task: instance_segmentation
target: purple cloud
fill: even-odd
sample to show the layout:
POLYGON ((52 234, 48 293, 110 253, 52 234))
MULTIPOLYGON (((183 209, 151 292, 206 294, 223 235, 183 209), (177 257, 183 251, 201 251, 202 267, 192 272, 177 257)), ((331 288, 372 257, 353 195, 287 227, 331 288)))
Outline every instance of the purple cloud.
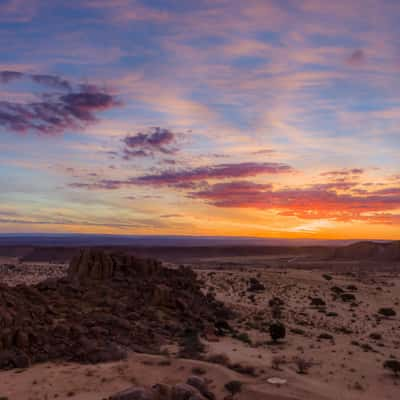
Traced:
POLYGON ((31 80, 36 83, 47 86, 64 90, 72 90, 72 84, 68 81, 60 77, 55 75, 43 74, 29 74, 18 71, 12 71, 6 70, 4 71, 0 71, 0 82, 4 83, 8 83, 14 80, 26 78, 31 80))
POLYGON ((71 83, 66 80, 59 77, 58 76, 41 74, 35 74, 30 76, 33 81, 37 83, 60 89, 67 90, 71 90, 72 88, 71 83))
POLYGON ((344 177, 344 176, 355 175, 360 175, 364 173, 364 169, 358 168, 351 168, 353 169, 349 169, 335 170, 329 171, 322 173, 321 172, 321 176, 344 177))
POLYGON ((68 94, 44 97, 38 102, 24 104, 5 101, 0 101, 0 126, 15 132, 22 133, 31 131, 40 134, 58 134, 68 129, 77 128, 81 128, 83 124, 95 122, 97 113, 113 107, 119 104, 117 100, 110 94, 100 91, 85 91, 81 89, 80 91, 68 93, 68 94))
POLYGON ((212 179, 238 178, 254 176, 262 174, 276 174, 293 172, 293 168, 288 165, 279 163, 271 163, 243 162, 245 163, 227 164, 221 164, 210 166, 201 167, 179 171, 165 171, 159 174, 149 174, 136 178, 136 183, 140 184, 159 185, 169 185, 174 186, 190 182, 212 179))
POLYGON ((177 148, 172 146, 176 141, 176 134, 167 129, 157 127, 151 128, 150 132, 146 133, 140 132, 134 135, 127 136, 123 140, 125 147, 123 151, 123 158, 127 160, 136 157, 140 157, 153 155, 155 153, 172 154, 176 152, 177 148))
POLYGON ((24 76, 24 74, 20 72, 14 71, 0 71, 0 82, 5 83, 9 83, 9 82, 14 80, 19 79, 24 76))
POLYGON ((262 174, 275 174, 288 173, 293 171, 292 167, 285 164, 275 163, 250 163, 227 164, 223 164, 205 167, 201 167, 179 171, 166 171, 156 174, 143 175, 138 177, 129 178, 125 180, 109 180, 105 179, 92 183, 73 183, 68 186, 75 188, 84 188, 92 190, 100 189, 101 190, 113 190, 124 186, 139 185, 173 186, 175 188, 180 189, 193 190, 199 187, 207 186, 207 180, 212 179, 240 178, 254 176, 262 174))
POLYGON ((354 66, 358 66, 364 64, 366 60, 366 56, 364 51, 362 49, 358 49, 354 51, 353 52, 346 60, 349 65, 354 66))

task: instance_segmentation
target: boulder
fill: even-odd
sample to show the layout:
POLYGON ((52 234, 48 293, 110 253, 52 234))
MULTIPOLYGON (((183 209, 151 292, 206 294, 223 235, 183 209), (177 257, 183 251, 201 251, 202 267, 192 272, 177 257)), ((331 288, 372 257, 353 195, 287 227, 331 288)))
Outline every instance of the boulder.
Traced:
POLYGON ((153 390, 148 388, 140 387, 134 387, 127 389, 117 393, 109 397, 109 400, 155 400, 155 394, 153 390))
POLYGON ((198 389, 188 384, 183 384, 182 382, 181 384, 177 384, 173 386, 171 393, 171 400, 205 400, 205 399, 201 394, 198 389))
POLYGON ((204 379, 198 376, 194 375, 195 376, 190 376, 187 380, 187 384, 196 388, 206 399, 211 400, 215 400, 215 395, 209 390, 208 385, 204 379))

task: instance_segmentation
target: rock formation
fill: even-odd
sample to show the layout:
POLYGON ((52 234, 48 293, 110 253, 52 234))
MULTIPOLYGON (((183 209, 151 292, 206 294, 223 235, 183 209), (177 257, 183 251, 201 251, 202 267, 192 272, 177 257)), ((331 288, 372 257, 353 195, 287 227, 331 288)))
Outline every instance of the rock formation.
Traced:
POLYGON ((110 254, 95 250, 84 250, 71 262, 67 277, 56 280, 49 280, 33 286, 20 285, 15 287, 0 286, 0 369, 25 366, 31 363, 57 359, 82 362, 97 362, 121 359, 127 350, 155 353, 159 351, 160 346, 167 341, 180 341, 186 331, 203 332, 206 327, 212 326, 226 314, 224 307, 209 296, 202 295, 195 273, 187 268, 172 269, 164 268, 159 261, 139 259, 130 256, 110 254))

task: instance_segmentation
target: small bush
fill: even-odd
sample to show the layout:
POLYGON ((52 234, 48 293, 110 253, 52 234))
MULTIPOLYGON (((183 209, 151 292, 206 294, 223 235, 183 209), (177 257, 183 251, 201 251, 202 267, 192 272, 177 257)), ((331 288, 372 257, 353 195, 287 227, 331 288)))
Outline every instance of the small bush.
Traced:
POLYGON ((311 360, 307 360, 301 357, 295 357, 294 360, 293 360, 297 368, 297 372, 300 374, 307 374, 309 369, 313 366, 313 362, 311 360))
POLYGON ((290 329, 290 333, 291 332, 298 335, 303 335, 303 337, 306 333, 303 329, 295 327, 295 328, 290 329))
POLYGON ((211 363, 227 366, 230 364, 230 361, 227 355, 223 354, 215 354, 207 357, 206 361, 210 362, 211 363))
POLYGON ((384 316, 389 317, 396 316, 396 312, 392 308, 384 307, 385 308, 380 308, 378 311, 378 313, 384 316))
POLYGON ((251 344, 252 342, 249 336, 246 332, 244 332, 234 335, 234 338, 248 344, 251 344))
POLYGON ((202 375, 206 374, 207 371, 204 368, 200 367, 193 367, 192 369, 192 373, 195 375, 202 375))
POLYGON ((372 333, 368 336, 373 340, 382 340, 382 335, 379 333, 372 333))
POLYGON ((227 382, 224 386, 225 388, 232 396, 233 396, 238 393, 241 392, 242 388, 242 382, 235 380, 227 382))
POLYGON ((196 330, 187 329, 181 342, 181 348, 179 353, 179 357, 183 358, 196 359, 200 359, 200 353, 204 353, 204 346, 201 342, 199 338, 199 334, 196 330))
POLYGON ((274 369, 279 371, 280 370, 280 366, 286 363, 287 361, 285 356, 281 356, 277 355, 278 356, 274 356, 271 361, 271 367, 274 369))
POLYGON ((332 340, 334 339, 332 335, 328 333, 321 333, 318 337, 319 339, 328 340, 332 340))
POLYGON ((246 375, 252 376, 256 376, 256 372, 254 367, 252 366, 247 365, 243 365, 239 363, 233 363, 235 364, 230 364, 228 367, 233 370, 241 374, 246 375))
POLYGON ((281 319, 282 317, 282 307, 278 305, 274 305, 271 309, 272 317, 275 319, 281 319))
POLYGON ((342 302, 351 302, 356 300, 355 296, 351 293, 344 293, 340 295, 342 302))
POLYGON ((279 339, 283 339, 286 335, 286 329, 284 324, 279 322, 274 322, 273 324, 272 322, 269 328, 269 331, 272 341, 276 343, 279 339))
POLYGON ((340 294, 344 292, 345 291, 341 288, 337 286, 333 286, 331 289, 331 291, 335 293, 336 294, 340 294))
POLYGON ((393 359, 388 359, 390 360, 386 360, 383 365, 385 369, 388 369, 393 372, 396 377, 398 377, 400 373, 400 361, 393 359))
POLYGON ((271 308, 275 306, 280 306, 280 307, 284 305, 284 301, 277 297, 274 297, 269 300, 269 305, 271 308))
POLYGON ((324 300, 320 298, 316 297, 318 298, 312 298, 311 301, 310 305, 313 306, 317 307, 321 307, 326 306, 326 304, 324 300))
POLYGON ((251 277, 248 283, 248 291, 254 291, 256 292, 265 290, 265 286, 257 279, 253 277, 251 277))

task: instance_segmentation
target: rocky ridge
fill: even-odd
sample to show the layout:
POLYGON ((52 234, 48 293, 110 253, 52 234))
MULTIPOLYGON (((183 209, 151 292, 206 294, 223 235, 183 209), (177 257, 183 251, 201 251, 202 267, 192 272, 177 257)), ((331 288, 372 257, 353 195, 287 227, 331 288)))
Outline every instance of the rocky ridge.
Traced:
POLYGON ((87 248, 72 260, 66 277, 42 282, 33 286, 19 285, 15 287, 0 285, 0 369, 28 366, 32 363, 58 359, 92 363, 122 359, 128 349, 139 352, 158 353, 163 344, 180 341, 189 331, 191 335, 215 329, 215 324, 227 315, 227 310, 211 296, 204 295, 194 272, 188 268, 168 269, 156 260, 137 258, 121 254, 112 254, 87 248))

